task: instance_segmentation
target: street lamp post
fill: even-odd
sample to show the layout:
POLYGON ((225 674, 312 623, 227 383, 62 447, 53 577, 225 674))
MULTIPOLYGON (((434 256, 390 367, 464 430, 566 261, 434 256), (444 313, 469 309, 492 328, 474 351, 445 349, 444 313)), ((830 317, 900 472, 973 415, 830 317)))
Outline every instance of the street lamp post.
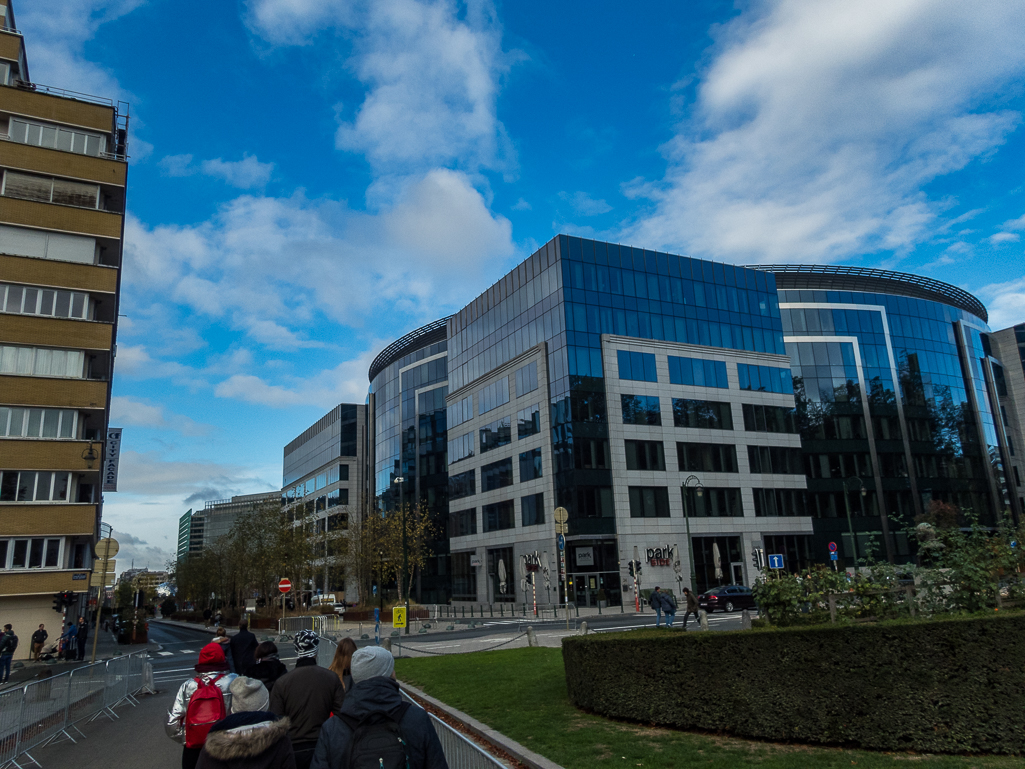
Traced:
POLYGON ((685 517, 690 573, 690 590, 697 590, 696 579, 695 563, 691 531, 689 522, 688 499, 688 490, 695 487, 697 497, 703 496, 703 486, 700 480, 697 476, 691 475, 684 481, 683 486, 684 491, 683 496, 684 515, 685 517))
POLYGON ((403 476, 399 476, 394 479, 395 483, 400 484, 399 507, 402 518, 402 536, 403 558, 403 575, 404 581, 408 580, 410 584, 406 584, 405 608, 406 610, 406 621, 404 633, 409 635, 409 595, 411 587, 411 578, 408 567, 408 553, 407 532, 406 507, 404 503, 403 494, 404 489, 401 484, 405 481, 403 476))
POLYGON ((852 519, 848 496, 849 492, 848 485, 851 481, 856 481, 860 486, 860 491, 863 498, 867 496, 867 490, 862 480, 857 476, 851 476, 843 481, 845 509, 848 521, 852 547, 854 571, 856 577, 858 567, 857 560, 857 551, 856 536, 853 527, 852 519))
POLYGON ((379 552, 379 568, 378 585, 379 605, 380 613, 383 614, 383 558, 384 554, 382 549, 379 552))

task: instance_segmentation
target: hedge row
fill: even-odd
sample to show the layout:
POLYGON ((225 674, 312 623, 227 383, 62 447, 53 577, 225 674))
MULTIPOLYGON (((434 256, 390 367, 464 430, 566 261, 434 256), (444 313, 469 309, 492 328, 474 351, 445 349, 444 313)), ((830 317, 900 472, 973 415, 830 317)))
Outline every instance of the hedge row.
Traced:
POLYGON ((720 633, 673 633, 649 631, 564 638, 563 655, 570 699, 577 707, 610 717, 677 728, 703 730, 776 741, 845 745, 880 750, 1019 754, 1025 752, 1025 616, 991 617, 837 627, 833 626, 720 633))

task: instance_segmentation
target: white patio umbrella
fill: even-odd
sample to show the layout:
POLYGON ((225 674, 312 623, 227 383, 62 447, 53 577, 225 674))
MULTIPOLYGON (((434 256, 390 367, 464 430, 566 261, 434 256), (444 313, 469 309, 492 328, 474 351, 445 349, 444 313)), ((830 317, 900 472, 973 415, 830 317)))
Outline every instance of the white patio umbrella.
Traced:
POLYGON ((723 572, 721 562, 720 550, 717 543, 713 542, 712 555, 715 568, 715 577, 717 581, 721 580, 723 577, 723 572))
POLYGON ((507 572, 504 560, 500 558, 498 564, 498 572, 500 592, 504 595, 507 591, 507 572))

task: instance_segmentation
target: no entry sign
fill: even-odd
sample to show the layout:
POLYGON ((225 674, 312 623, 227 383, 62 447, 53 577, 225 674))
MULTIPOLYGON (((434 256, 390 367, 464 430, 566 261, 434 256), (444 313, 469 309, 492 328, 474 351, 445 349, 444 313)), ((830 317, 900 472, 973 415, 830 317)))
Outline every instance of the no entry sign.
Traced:
POLYGON ((284 578, 279 581, 278 585, 280 592, 284 593, 288 593, 291 589, 292 585, 289 579, 284 578))

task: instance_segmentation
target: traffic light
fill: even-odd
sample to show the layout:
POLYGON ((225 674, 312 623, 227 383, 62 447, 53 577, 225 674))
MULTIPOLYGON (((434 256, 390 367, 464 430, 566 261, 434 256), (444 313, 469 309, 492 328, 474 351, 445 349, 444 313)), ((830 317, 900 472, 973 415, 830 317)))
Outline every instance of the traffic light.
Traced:
POLYGON ((628 564, 628 568, 630 576, 633 577, 635 576, 635 560, 630 560, 628 564))
POLYGON ((53 608, 57 613, 62 614, 63 612, 63 593, 59 593, 54 595, 53 608))
POLYGON ((763 557, 764 551, 760 548, 754 548, 751 553, 752 557, 752 563, 755 569, 760 570, 764 568, 764 562, 763 557))
POLYGON ((635 572, 638 577, 641 574, 642 570, 642 563, 640 560, 636 560, 635 563, 635 572))

